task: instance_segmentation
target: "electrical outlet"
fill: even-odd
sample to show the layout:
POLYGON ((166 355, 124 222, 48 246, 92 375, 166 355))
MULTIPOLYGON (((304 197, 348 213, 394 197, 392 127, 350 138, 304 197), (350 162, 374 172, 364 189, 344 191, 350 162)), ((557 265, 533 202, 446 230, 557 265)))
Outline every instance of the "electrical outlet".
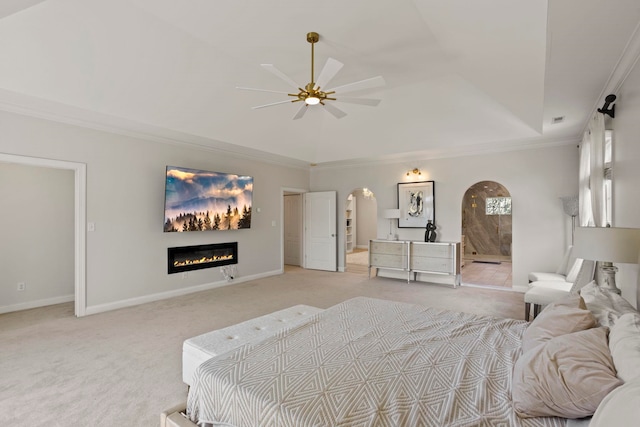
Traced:
POLYGON ((17 285, 17 291, 25 291, 26 289, 26 283, 24 282, 19 282, 17 285))
POLYGON ((186 279, 188 276, 188 272, 182 272, 182 279, 186 279))

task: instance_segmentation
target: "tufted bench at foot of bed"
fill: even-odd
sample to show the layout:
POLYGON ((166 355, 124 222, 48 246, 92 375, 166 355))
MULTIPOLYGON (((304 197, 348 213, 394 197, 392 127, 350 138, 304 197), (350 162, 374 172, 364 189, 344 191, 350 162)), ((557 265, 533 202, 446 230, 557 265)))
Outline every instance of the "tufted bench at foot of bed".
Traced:
MULTIPOLYGON (((251 341, 257 341, 273 335, 283 329, 296 326, 313 315, 324 310, 316 307, 304 305, 297 305, 221 329, 210 332, 185 340, 183 344, 183 380, 187 385, 191 385, 192 376, 198 366, 213 357, 236 348, 251 341)), ((186 412, 186 401, 161 413, 161 427, 198 427, 182 414, 186 412)))
POLYGON ((197 427, 197 425, 192 422, 188 419, 183 414, 186 410, 186 401, 161 413, 161 427, 197 427))
POLYGON ((283 329, 298 325, 313 315, 324 310, 319 308, 305 305, 297 305, 221 329, 209 332, 186 340, 183 344, 183 382, 191 386, 194 372, 199 365, 215 356, 234 349, 249 342, 263 339, 273 335, 283 329))

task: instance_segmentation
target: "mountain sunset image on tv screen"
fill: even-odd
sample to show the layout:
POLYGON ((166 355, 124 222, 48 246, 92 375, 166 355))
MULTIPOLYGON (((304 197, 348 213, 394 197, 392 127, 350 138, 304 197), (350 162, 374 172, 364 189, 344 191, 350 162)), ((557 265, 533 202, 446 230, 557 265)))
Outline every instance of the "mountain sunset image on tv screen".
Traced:
POLYGON ((251 228, 251 218, 253 183, 253 177, 170 166, 166 167, 164 232, 173 232, 225 230, 251 228))

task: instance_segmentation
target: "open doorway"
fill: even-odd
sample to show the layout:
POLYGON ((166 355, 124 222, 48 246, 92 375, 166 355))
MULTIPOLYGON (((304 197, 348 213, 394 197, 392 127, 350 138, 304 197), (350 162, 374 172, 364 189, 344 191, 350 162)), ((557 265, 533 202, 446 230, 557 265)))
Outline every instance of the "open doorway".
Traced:
POLYGON ((327 271, 337 271, 338 252, 337 247, 338 222, 336 214, 337 196, 337 191, 308 192, 304 190, 288 189, 282 188, 282 239, 281 243, 282 251, 282 272, 286 271, 286 267, 299 267, 327 271))
MULTIPOLYGON (((80 163, 8 154, 0 153, 0 162, 11 164, 55 170, 70 170, 73 174, 73 289, 73 299, 75 303, 74 312, 77 317, 86 316, 86 235, 85 231, 87 226, 86 217, 86 164, 80 163)), ((15 311, 14 308, 25 309, 60 303, 71 299, 64 296, 60 297, 40 296, 33 300, 7 308, 7 311, 15 311)), ((23 290, 29 285, 24 284, 23 290)))
POLYGON ((368 246, 369 240, 375 239, 377 235, 377 202, 374 194, 368 188, 359 188, 351 192, 347 197, 345 204, 345 237, 346 271, 351 273, 364 274, 368 274, 368 246))
POLYGON ((508 288, 512 287, 512 212, 511 196, 507 188, 498 182, 490 181, 481 181, 468 188, 462 199, 462 275, 461 279, 463 283, 477 285, 508 288))
POLYGON ((290 266, 303 267, 303 190, 283 190, 283 262, 284 266, 290 266))

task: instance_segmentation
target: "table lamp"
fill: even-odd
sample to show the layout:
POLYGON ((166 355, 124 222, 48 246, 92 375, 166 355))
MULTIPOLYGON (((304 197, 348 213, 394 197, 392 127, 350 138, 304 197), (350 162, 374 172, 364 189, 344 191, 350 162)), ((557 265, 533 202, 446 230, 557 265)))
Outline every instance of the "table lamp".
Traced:
POLYGON ((620 294, 621 290, 616 286, 615 273, 619 270, 612 263, 628 263, 635 264, 639 263, 640 243, 640 229, 604 227, 577 227, 575 234, 574 255, 578 258, 595 261, 600 261, 603 281, 602 288, 620 294))
POLYGON ((387 240, 396 240, 395 236, 392 232, 392 224, 394 219, 399 219, 400 217, 400 209, 385 209, 383 212, 383 218, 388 219, 389 219, 390 223, 390 227, 388 237, 387 235, 387 240))

